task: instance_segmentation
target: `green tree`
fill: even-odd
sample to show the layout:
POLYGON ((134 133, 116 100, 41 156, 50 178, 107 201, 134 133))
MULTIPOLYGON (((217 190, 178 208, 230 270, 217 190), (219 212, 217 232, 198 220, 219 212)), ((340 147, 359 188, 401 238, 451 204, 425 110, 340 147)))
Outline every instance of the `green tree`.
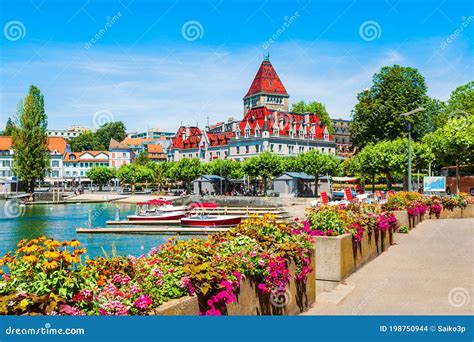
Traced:
POLYGON ((317 113, 321 121, 327 126, 329 133, 333 134, 333 128, 331 122, 330 116, 327 111, 325 106, 322 103, 315 101, 310 102, 306 104, 305 101, 300 101, 293 104, 291 108, 291 112, 298 113, 306 113, 304 112, 313 113, 317 113))
POLYGON ((6 123, 6 124, 5 128, 3 132, 3 136, 11 136, 13 133, 15 126, 15 125, 12 119, 9 117, 6 123))
POLYGON ((99 190, 102 191, 102 187, 110 182, 115 176, 115 169, 110 168, 105 166, 94 166, 86 172, 86 176, 91 179, 92 182, 99 185, 99 190))
POLYGON ((243 177, 242 163, 231 159, 217 159, 203 164, 203 174, 216 175, 221 177, 226 180, 224 183, 225 188, 222 190, 227 193, 228 179, 239 179, 243 177))
MULTIPOLYGON (((406 130, 405 118, 399 115, 416 108, 421 107, 428 103, 427 89, 424 78, 417 69, 396 65, 383 67, 380 72, 373 76, 373 86, 357 95, 358 102, 352 112, 351 141, 354 146, 361 148, 370 142, 375 142, 385 140, 393 140, 405 134, 406 130)), ((432 113, 425 110, 407 118, 413 125, 412 135, 415 140, 420 138, 432 129, 431 118, 432 113)))
POLYGON ((459 166, 467 164, 472 164, 474 160, 474 115, 469 116, 463 116, 451 119, 447 121, 446 125, 440 128, 424 137, 424 141, 428 144, 437 160, 439 160, 443 166, 456 166, 456 192, 459 193, 459 166))
POLYGON ((192 181, 202 175, 203 168, 200 160, 196 158, 184 158, 174 163, 169 171, 169 173, 173 180, 184 182, 187 190, 191 192, 191 185, 192 181))
POLYGON ((105 146, 100 144, 95 133, 90 131, 87 131, 71 139, 70 142, 71 150, 74 152, 86 151, 106 150, 105 146))
POLYGON ((468 83, 457 88, 452 92, 448 101, 448 110, 451 112, 456 111, 460 111, 465 112, 470 115, 474 115, 474 80, 468 83))
POLYGON ((301 172, 302 170, 300 162, 300 159, 297 157, 292 156, 288 157, 282 158, 282 172, 301 172))
POLYGON ((109 145, 111 139, 114 139, 119 142, 125 139, 126 135, 126 128, 123 122, 119 121, 111 122, 103 124, 100 128, 99 127, 95 133, 99 144, 103 149, 107 149, 109 145))
POLYGON ((150 158, 149 160, 148 154, 146 151, 142 151, 134 160, 133 163, 135 163, 139 165, 147 165, 149 162, 150 164, 150 158))
POLYGON ((172 164, 167 162, 162 162, 158 163, 154 162, 147 163, 147 167, 152 170, 154 177, 153 182, 158 185, 159 189, 161 189, 165 183, 169 180, 169 169, 171 168, 172 164))
POLYGON ((154 176, 153 171, 149 168, 145 166, 132 163, 130 164, 122 165, 117 172, 117 177, 121 183, 126 184, 130 184, 132 187, 132 192, 134 192, 136 184, 140 183, 151 182, 154 180, 154 176))
POLYGON ((49 158, 47 128, 47 116, 44 109, 44 98, 40 90, 36 86, 31 85, 23 104, 19 106, 17 122, 13 131, 12 139, 14 155, 13 156, 13 168, 16 175, 28 186, 28 191, 34 192, 35 182, 44 178, 45 173, 49 168, 49 158))
POLYGON ((252 157, 246 160, 243 167, 244 173, 252 177, 259 178, 262 180, 263 184, 264 196, 268 195, 267 194, 268 186, 268 181, 282 172, 282 164, 281 157, 271 152, 265 151, 254 157, 252 157))
POLYGON ((442 111, 440 111, 440 115, 436 118, 435 123, 436 128, 440 128, 445 125, 450 118, 455 118, 465 116, 474 115, 474 81, 472 81, 455 89, 451 94, 446 104, 443 103, 444 107, 442 111))
POLYGON ((318 192, 319 176, 328 174, 329 175, 335 175, 339 173, 340 167, 340 161, 332 155, 325 154, 321 154, 318 150, 312 150, 298 155, 299 162, 301 166, 301 170, 306 173, 315 177, 315 195, 318 196, 318 192))

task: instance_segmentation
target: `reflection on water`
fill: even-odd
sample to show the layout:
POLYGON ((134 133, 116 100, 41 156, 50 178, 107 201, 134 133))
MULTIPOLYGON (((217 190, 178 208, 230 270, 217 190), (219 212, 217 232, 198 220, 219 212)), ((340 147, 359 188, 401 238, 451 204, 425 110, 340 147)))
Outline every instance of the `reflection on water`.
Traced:
POLYGON ((75 229, 79 227, 87 227, 89 210, 91 211, 92 223, 93 227, 105 227, 106 220, 114 220, 117 206, 120 210, 120 218, 124 219, 135 212, 135 205, 105 203, 93 204, 43 205, 28 206, 21 209, 21 216, 15 218, 11 216, 11 212, 4 210, 7 202, 0 200, 0 257, 10 250, 15 250, 18 242, 22 239, 29 239, 44 235, 59 240, 78 239, 86 249, 89 256, 103 255, 102 247, 110 255, 114 245, 118 255, 140 255, 145 253, 151 248, 165 242, 170 237, 148 234, 76 234, 75 229))

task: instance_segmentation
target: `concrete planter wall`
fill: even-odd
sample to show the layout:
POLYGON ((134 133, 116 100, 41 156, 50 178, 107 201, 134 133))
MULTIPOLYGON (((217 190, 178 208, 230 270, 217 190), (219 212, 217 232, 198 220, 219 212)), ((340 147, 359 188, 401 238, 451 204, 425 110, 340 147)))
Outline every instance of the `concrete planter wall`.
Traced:
POLYGON ((409 227, 410 225, 408 214, 406 210, 400 210, 396 211, 393 211, 393 213, 397 220, 399 226, 404 226, 409 227))
POLYGON ((460 208, 455 208, 451 211, 443 208, 441 212, 440 218, 443 219, 455 219, 462 218, 462 209, 460 208))
POLYGON ((466 208, 463 208, 461 212, 462 218, 474 218, 474 204, 468 204, 466 208))
POLYGON ((392 237, 390 232, 381 232, 377 231, 369 234, 365 232, 360 243, 355 242, 350 234, 346 234, 332 237, 316 236, 315 239, 316 261, 316 282, 323 281, 340 282, 356 270, 386 250, 390 246, 392 237))
MULTIPOLYGON (((257 288, 257 283, 249 279, 242 279, 238 292, 236 293, 237 301, 229 304, 223 304, 220 306, 216 306, 224 315, 296 315, 307 310, 316 300, 316 294, 315 265, 314 258, 312 258, 313 272, 307 275, 306 282, 298 281, 294 280, 295 270, 294 265, 290 265, 290 272, 292 279, 284 291, 272 294, 262 294, 257 288)), ((204 311, 204 306, 207 301, 208 297, 200 295, 195 295, 172 300, 151 311, 148 315, 199 315, 200 311, 204 311)))

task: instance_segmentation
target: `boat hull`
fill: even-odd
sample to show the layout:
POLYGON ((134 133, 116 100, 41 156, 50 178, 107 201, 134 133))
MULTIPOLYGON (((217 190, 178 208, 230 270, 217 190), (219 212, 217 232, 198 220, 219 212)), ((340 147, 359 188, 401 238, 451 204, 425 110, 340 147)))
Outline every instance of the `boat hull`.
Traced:
POLYGON ((127 216, 128 220, 131 221, 164 221, 179 220, 185 217, 187 213, 181 212, 171 212, 166 214, 158 215, 133 215, 127 216))
POLYGON ((194 216, 190 217, 186 217, 181 219, 181 225, 185 227, 230 227, 235 226, 241 223, 242 218, 239 216, 194 216))

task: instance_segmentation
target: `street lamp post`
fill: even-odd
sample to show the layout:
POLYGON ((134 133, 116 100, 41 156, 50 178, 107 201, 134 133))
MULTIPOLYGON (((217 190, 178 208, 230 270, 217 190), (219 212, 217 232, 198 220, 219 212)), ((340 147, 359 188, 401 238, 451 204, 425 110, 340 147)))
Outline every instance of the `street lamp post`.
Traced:
POLYGON ((412 191, 412 184, 411 163, 411 122, 406 118, 411 115, 426 110, 422 107, 410 111, 402 114, 400 116, 404 116, 406 120, 408 133, 408 166, 407 164, 408 170, 408 191, 412 191))

